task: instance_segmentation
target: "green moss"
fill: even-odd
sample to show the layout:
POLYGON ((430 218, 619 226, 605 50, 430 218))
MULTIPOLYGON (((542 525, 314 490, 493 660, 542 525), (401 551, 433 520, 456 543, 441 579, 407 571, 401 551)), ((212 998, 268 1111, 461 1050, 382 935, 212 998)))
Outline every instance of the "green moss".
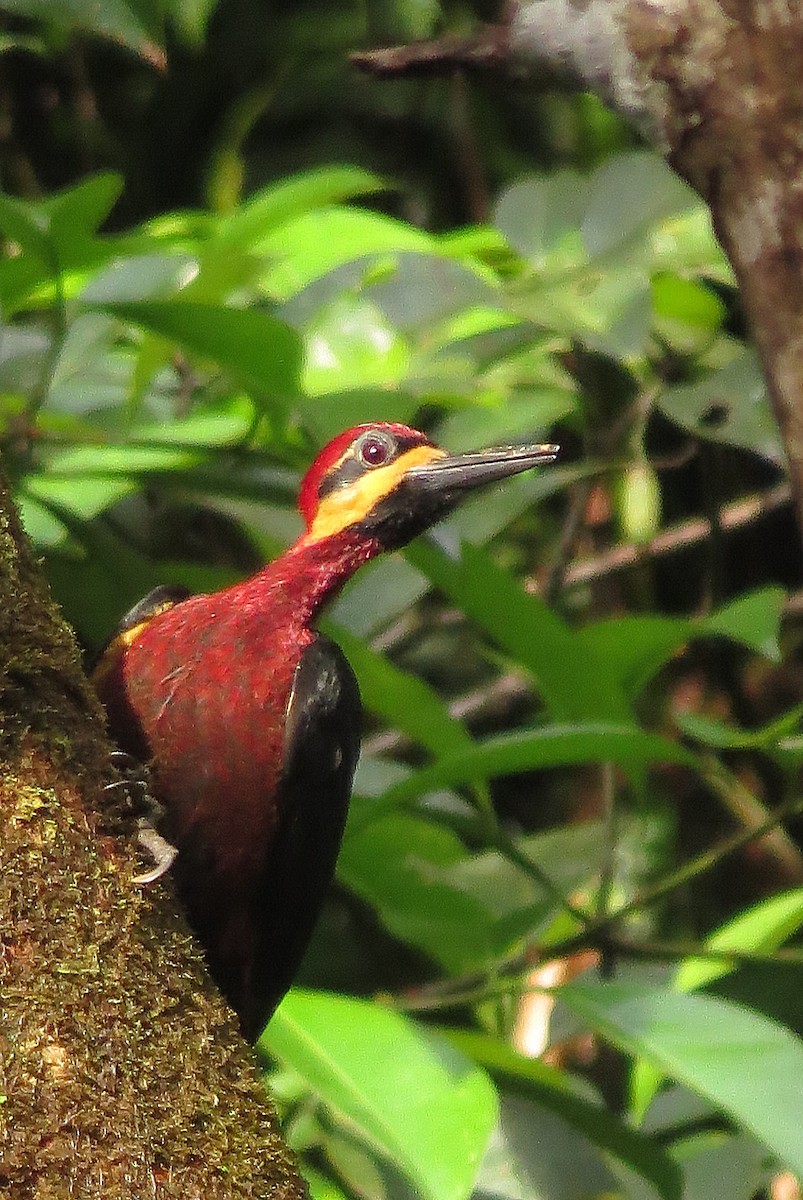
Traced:
POLYGON ((305 1193, 260 1082, 250 1048, 242 1040, 235 1021, 211 983, 167 882, 144 889, 131 882, 136 869, 133 840, 107 835, 99 818, 100 785, 109 775, 108 746, 98 705, 82 674, 75 644, 55 609, 0 488, 0 988, 0 1193, 16 1199, 128 1200, 158 1194, 160 1200, 301 1197, 305 1193))

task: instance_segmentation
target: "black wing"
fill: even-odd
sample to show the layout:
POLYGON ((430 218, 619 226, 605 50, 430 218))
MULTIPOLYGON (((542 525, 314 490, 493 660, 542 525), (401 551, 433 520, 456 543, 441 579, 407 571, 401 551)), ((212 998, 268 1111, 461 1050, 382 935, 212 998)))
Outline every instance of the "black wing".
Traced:
POLYGON ((356 678, 340 648, 320 634, 302 657, 296 670, 286 718, 284 766, 278 797, 279 822, 253 918, 257 934, 249 998, 239 1010, 245 1035, 255 1040, 292 982, 302 959, 333 876, 346 819, 360 743, 361 704, 356 678))
POLYGON ((90 673, 98 669, 107 657, 113 659, 128 639, 124 636, 135 629, 146 624, 152 619, 190 597, 190 590, 179 584, 158 585, 139 601, 123 616, 114 632, 97 654, 90 665, 90 673))

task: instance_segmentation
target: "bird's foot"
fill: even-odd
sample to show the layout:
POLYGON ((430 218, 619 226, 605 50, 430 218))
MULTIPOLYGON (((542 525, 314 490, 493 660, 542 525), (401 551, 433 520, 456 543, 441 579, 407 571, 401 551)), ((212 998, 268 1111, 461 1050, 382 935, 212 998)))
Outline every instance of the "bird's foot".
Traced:
POLYGON ((133 877, 133 883, 141 885, 145 885, 156 881, 169 871, 178 854, 177 848, 160 834, 156 828, 146 818, 139 818, 137 837, 140 846, 153 860, 154 866, 147 871, 140 873, 133 877))
POLYGON ((121 821, 136 817, 138 844, 153 861, 153 867, 134 876, 133 884, 144 885, 154 882, 163 876, 171 867, 178 853, 177 849, 158 832, 157 825, 163 814, 162 807, 153 795, 148 767, 123 750, 113 751, 110 759, 122 778, 104 786, 104 792, 115 799, 112 809, 121 821))

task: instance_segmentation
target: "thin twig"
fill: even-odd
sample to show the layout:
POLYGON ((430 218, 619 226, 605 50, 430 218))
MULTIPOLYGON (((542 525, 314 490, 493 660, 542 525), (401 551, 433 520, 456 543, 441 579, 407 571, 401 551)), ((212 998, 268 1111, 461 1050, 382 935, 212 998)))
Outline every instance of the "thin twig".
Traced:
MULTIPOLYGON (((711 790, 716 794, 733 818, 747 830, 761 828, 771 819, 769 811, 737 777, 714 754, 700 756, 700 775, 711 790)), ((763 836, 764 845, 783 872, 786 882, 797 885, 803 882, 803 853, 782 827, 777 824, 763 836)))
POLYGON ((596 904, 596 919, 602 919, 608 914, 615 878, 616 854, 618 835, 618 810, 616 796, 614 767, 612 763, 606 761, 600 768, 601 782, 603 829, 603 858, 596 904))
POLYGON ((486 26, 473 36, 447 35, 436 40, 351 53, 350 63, 364 72, 380 78, 402 77, 407 78, 424 75, 442 76, 463 68, 502 69, 509 59, 505 30, 499 26, 486 26))
MULTIPOLYGON (((542 990, 525 984, 528 976, 539 963, 568 956, 588 947, 610 947, 621 953, 650 944, 630 941, 611 932, 622 919, 650 906, 711 869, 727 857, 768 833, 783 821, 803 811, 803 797, 798 796, 779 806, 760 826, 740 831, 685 863, 641 891, 633 898, 605 916, 592 921, 580 930, 548 945, 530 948, 506 964, 503 977, 488 985, 487 973, 475 972, 457 979, 435 981, 417 990, 414 998, 399 999, 400 1006, 424 1009, 472 1003, 513 992, 542 990), (515 986, 519 979, 524 981, 521 987, 515 986)), ((681 956, 734 960, 761 953, 686 946, 681 956)), ((771 961, 796 961, 797 951, 776 951, 771 961)), ((670 943, 655 942, 651 946, 666 948, 670 943)))
MULTIPOLYGON (((564 582, 566 587, 587 583, 617 571, 629 568, 648 558, 684 550, 703 542, 711 535, 711 522, 704 518, 697 518, 665 530, 646 543, 619 545, 600 554, 576 561, 567 570, 564 582)), ((751 495, 723 506, 720 510, 719 523, 723 532, 731 532, 749 525, 772 512, 789 505, 792 499, 789 483, 782 483, 768 490, 751 495)))
MULTIPOLYGON (((392 997, 393 1007, 406 1011, 428 1011, 477 1004, 504 996, 518 996, 552 992, 552 987, 532 981, 533 967, 528 967, 490 981, 483 977, 477 977, 477 986, 467 985, 467 980, 449 980, 411 990, 392 997)), ((796 948, 767 952, 711 947, 691 942, 636 941, 611 935, 605 939, 605 948, 623 957, 674 962, 685 959, 698 959, 724 964, 729 967, 746 964, 803 966, 803 950, 796 948)))
MULTIPOLYGON (((448 706, 449 714, 456 720, 464 721, 469 725, 499 712, 506 712, 515 703, 532 695, 533 689, 532 683, 524 676, 516 672, 510 672, 453 700, 448 706)), ((363 753, 372 756, 397 753, 411 747, 414 743, 407 735, 394 728, 377 733, 363 742, 363 753)))

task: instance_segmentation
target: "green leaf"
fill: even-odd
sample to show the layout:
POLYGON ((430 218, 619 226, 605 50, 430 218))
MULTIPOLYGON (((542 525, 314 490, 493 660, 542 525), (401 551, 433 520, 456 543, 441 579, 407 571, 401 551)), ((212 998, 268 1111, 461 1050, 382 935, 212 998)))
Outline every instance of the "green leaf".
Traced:
POLYGON ((692 383, 669 387, 658 396, 656 404, 668 418, 697 437, 747 449, 779 465, 786 461, 781 438, 767 398, 765 380, 755 351, 746 348, 718 370, 708 372, 692 383))
POLYGON ((307 1163, 303 1161, 299 1164, 304 1179, 308 1186, 312 1200, 349 1200, 345 1193, 336 1184, 307 1163))
POLYGON ((667 320, 697 327, 706 331, 714 331, 719 328, 726 314, 725 306, 722 301, 712 290, 697 282, 669 272, 658 272, 652 279, 651 288, 656 315, 667 320))
POLYGON ((786 1028, 752 1011, 710 996, 639 988, 621 984, 571 984, 558 989, 559 999, 601 1035, 627 1053, 643 1057, 671 1077, 708 1099, 766 1144, 792 1171, 803 1172, 803 1124, 800 1119, 801 1080, 803 1076, 803 1044, 786 1028))
POLYGON ((297 336, 287 325, 266 313, 251 309, 240 309, 178 300, 103 304, 102 307, 123 319, 177 342, 191 352, 216 361, 258 397, 268 396, 284 405, 297 393, 301 361, 301 347, 297 336))
POLYGON ((486 1069, 499 1084, 530 1096, 538 1103, 558 1114, 601 1149, 611 1154, 654 1186, 663 1200, 679 1200, 682 1190, 682 1175, 676 1164, 657 1141, 636 1132, 599 1103, 587 1097, 571 1077, 538 1060, 521 1056, 503 1042, 484 1034, 464 1030, 441 1028, 440 1032, 463 1053, 486 1069))
POLYGON ((332 630, 332 636, 339 642, 357 675, 364 704, 370 710, 394 724, 410 737, 438 756, 451 752, 458 752, 473 745, 473 739, 461 722, 452 717, 440 697, 421 679, 401 670, 383 656, 372 651, 363 640, 341 627, 332 630))
POLYGON ((345 390, 350 387, 377 387, 394 388, 403 380, 409 364, 410 353, 407 343, 389 323, 380 308, 363 297, 344 295, 325 307, 307 327, 305 340, 306 348, 304 376, 304 390, 312 396, 345 390))
MULTIPOLYGON (((438 823, 402 812, 365 823, 356 818, 350 821, 338 865, 338 878, 374 908, 387 929, 397 938, 421 950, 454 974, 489 966, 516 947, 524 936, 532 936, 554 915, 555 902, 530 876, 495 850, 471 855, 453 832, 438 823)), ((595 821, 518 840, 517 846, 568 895, 596 873, 601 828, 595 821)))
POLYGON ((136 490, 136 483, 125 476, 92 477, 82 476, 75 478, 56 478, 45 475, 31 475, 24 479, 20 485, 26 495, 42 503, 52 505, 55 514, 61 510, 72 513, 83 520, 91 520, 106 509, 136 490))
POLYGON ((236 445, 244 440, 254 424, 254 406, 243 396, 235 396, 195 410, 185 417, 168 422, 135 425, 130 430, 129 435, 132 442, 146 442, 176 446, 217 447, 236 445))
POLYGON ((361 210, 340 208, 323 208, 302 215, 284 225, 260 241, 259 249, 269 257, 272 263, 264 278, 264 283, 270 294, 280 299, 287 299, 317 279, 349 262, 366 259, 365 271, 370 264, 370 257, 391 255, 389 262, 400 251, 434 252, 438 245, 433 237, 404 223, 382 215, 361 210))
POLYGON ((671 656, 693 638, 711 636, 726 637, 778 662, 780 654, 779 637, 785 593, 781 587, 765 587, 738 597, 703 619, 674 618, 643 614, 599 621, 580 630, 575 634, 582 657, 590 654, 606 678, 617 680, 628 698, 633 701, 648 681, 671 656))
POLYGON ((567 268, 584 261, 586 256, 580 235, 579 228, 586 197, 585 180, 577 171, 565 169, 546 176, 531 176, 514 184, 503 193, 495 209, 494 222, 516 250, 538 270, 567 268))
POLYGON ((311 211, 359 196, 386 190, 388 185, 381 177, 355 166, 325 166, 298 174, 260 190, 218 223, 215 235, 215 242, 231 243, 241 248, 250 249, 264 240, 276 228, 296 218, 307 216, 311 211))
POLYGON ((39 259, 49 269, 52 265, 53 252, 49 236, 49 219, 39 206, 23 200, 0 193, 0 229, 6 237, 17 243, 20 248, 39 259))
MULTIPOLYGON (((803 888, 797 888, 771 897, 756 904, 721 926, 705 940, 705 946, 718 950, 773 951, 803 926, 803 888)), ((674 985, 678 990, 689 991, 704 986, 735 968, 722 960, 689 958, 685 960, 677 970, 674 985)))
POLYGON ((694 194, 670 168, 663 157, 652 151, 636 150, 615 156, 602 164, 588 182, 588 201, 582 224, 583 239, 590 255, 594 257, 620 250, 629 242, 644 236, 651 226, 665 218, 685 210, 694 204, 694 194))
POLYGON ((759 589, 736 598, 700 622, 701 632, 727 637, 745 645, 775 662, 781 662, 780 627, 786 593, 781 587, 770 586, 759 589))
POLYGON ((402 1171, 425 1200, 464 1200, 469 1194, 496 1117, 496 1094, 485 1073, 443 1042, 403 1016, 367 1002, 334 995, 295 990, 286 997, 259 1042, 259 1048, 300 1072, 335 1115, 345 1120, 402 1171))
POLYGON ((182 289, 197 276, 199 267, 197 258, 187 254, 172 255, 152 253, 126 257, 116 258, 92 277, 78 298, 85 304, 98 306, 163 298, 182 289))
MULTIPOLYGON (((75 244, 87 239, 98 230, 110 213, 123 190, 124 180, 120 174, 113 172, 99 172, 75 185, 55 193, 42 203, 42 208, 48 215, 50 232, 64 259, 72 262, 75 244)), ((112 253, 112 245, 107 252, 112 253)))
POLYGON ((676 714, 676 723, 683 733, 706 745, 721 749, 761 749, 770 750, 783 748, 782 743, 798 732, 803 712, 803 705, 797 705, 782 717, 756 730, 738 729, 703 714, 689 712, 676 714))
POLYGON ((16 496, 15 500, 25 532, 34 545, 43 549, 58 546, 68 539, 69 532, 63 523, 51 512, 49 508, 23 493, 16 496))
MULTIPOLYGON (((803 887, 776 895, 749 908, 721 926, 705 940, 705 946, 718 950, 746 950, 770 952, 778 948, 803 925, 803 887)), ((696 990, 735 970, 738 964, 711 958, 690 958, 683 961, 675 973, 672 987, 682 992, 696 990)), ((662 1073, 649 1063, 639 1060, 634 1065, 630 1083, 631 1104, 635 1117, 642 1117, 660 1085, 662 1073)))
POLYGON ((431 821, 398 812, 359 828, 359 822, 350 821, 338 861, 337 876, 351 891, 373 907, 386 929, 399 940, 417 948, 448 969, 457 972, 476 966, 491 957, 492 945, 489 936, 490 915, 478 899, 437 877, 438 870, 468 859, 466 848, 453 832, 431 821))
POLYGON ((710 345, 725 320, 726 310, 724 303, 710 288, 701 283, 670 272, 663 272, 653 276, 651 286, 654 314, 653 327, 660 338, 676 352, 686 355, 699 355, 710 345))
POLYGON ((581 651, 578 637, 539 598, 527 595, 513 577, 495 566, 485 552, 464 543, 460 561, 450 558, 429 539, 416 542, 405 555, 491 636, 496 643, 518 663, 533 672, 551 715, 557 720, 593 721, 598 720, 625 721, 631 716, 631 710, 620 688, 593 654, 581 651))
POLYGON ((634 701, 648 681, 671 656, 688 641, 695 627, 689 619, 660 617, 649 613, 598 621, 578 631, 576 635, 581 655, 590 653, 609 679, 617 680, 630 701, 634 701))
POLYGON ((104 0, 100 3, 88 6, 84 0, 4 0, 3 6, 6 12, 39 20, 64 30, 83 30, 91 34, 104 36, 139 52, 147 47, 149 37, 136 9, 122 0, 104 0))
POLYGON ((370 809, 370 819, 403 806, 430 791, 484 781, 506 774, 591 762, 612 762, 627 768, 643 767, 652 762, 672 762, 693 765, 694 757, 681 746, 657 735, 645 732, 634 726, 586 723, 571 726, 557 725, 485 739, 457 754, 449 754, 436 763, 414 773, 388 790, 370 809))
POLYGON ((163 446, 143 446, 132 444, 79 447, 53 456, 48 465, 48 477, 75 476, 137 474, 187 469, 201 461, 202 456, 197 452, 179 447, 163 446))

